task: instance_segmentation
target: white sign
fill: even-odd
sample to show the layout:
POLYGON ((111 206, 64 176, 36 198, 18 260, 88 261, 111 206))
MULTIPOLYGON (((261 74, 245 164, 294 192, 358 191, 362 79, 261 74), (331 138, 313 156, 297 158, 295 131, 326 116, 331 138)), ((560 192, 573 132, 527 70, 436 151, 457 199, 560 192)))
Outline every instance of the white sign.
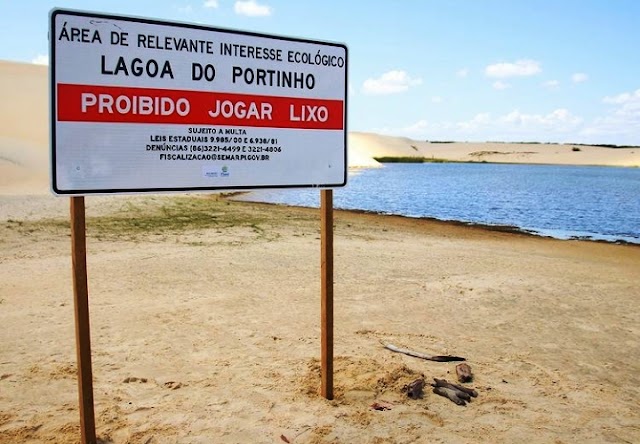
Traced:
POLYGON ((71 195, 294 187, 336 187, 345 185, 347 176, 346 146, 347 50, 345 45, 144 19, 57 9, 50 12, 50 45, 52 190, 55 194, 71 195))

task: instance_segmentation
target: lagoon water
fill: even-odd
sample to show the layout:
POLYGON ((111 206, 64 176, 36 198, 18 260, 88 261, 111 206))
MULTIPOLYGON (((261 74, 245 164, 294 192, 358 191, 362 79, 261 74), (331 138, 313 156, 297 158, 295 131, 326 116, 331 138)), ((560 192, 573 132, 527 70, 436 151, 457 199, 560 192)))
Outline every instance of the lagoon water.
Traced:
MULTIPOLYGON (((384 168, 356 170, 350 173, 348 186, 334 191, 334 208, 355 209, 414 217, 423 217, 483 224, 512 226, 541 235, 559 238, 579 238, 640 243, 640 168, 494 164, 425 163, 421 164, 386 164, 384 168)), ((245 200, 314 207, 319 206, 319 190, 258 190, 241 198, 245 200)))

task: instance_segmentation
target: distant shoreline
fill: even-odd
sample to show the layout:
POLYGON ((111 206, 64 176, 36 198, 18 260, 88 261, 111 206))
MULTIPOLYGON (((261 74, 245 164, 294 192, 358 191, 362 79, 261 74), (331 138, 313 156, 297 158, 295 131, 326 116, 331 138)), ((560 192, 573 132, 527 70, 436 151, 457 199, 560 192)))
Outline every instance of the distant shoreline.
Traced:
POLYGON ((373 157, 374 160, 382 164, 389 163, 451 163, 474 164, 489 164, 520 165, 535 165, 558 166, 573 166, 596 167, 632 168, 639 168, 639 165, 618 165, 596 164, 583 164, 579 165, 536 162, 537 163, 508 162, 481 160, 455 160, 443 158, 415 157, 407 156, 384 156, 380 157, 373 157))
MULTIPOLYGON (((438 225, 444 227, 458 227, 487 232, 499 233, 503 233, 511 235, 523 236, 540 239, 547 239, 559 241, 582 241, 600 243, 614 245, 624 245, 640 248, 640 238, 637 242, 632 242, 621 239, 613 239, 609 240, 583 236, 570 236, 566 238, 556 237, 538 232, 534 230, 530 230, 512 225, 496 224, 492 224, 451 219, 449 220, 428 216, 422 216, 416 217, 384 212, 360 209, 337 209, 333 210, 338 214, 349 214, 388 218, 394 219, 395 218, 413 223, 424 223, 428 225, 438 225)), ((251 192, 240 192, 227 195, 224 198, 235 202, 246 203, 276 207, 287 207, 299 209, 311 209, 318 210, 317 205, 316 207, 269 202, 250 200, 236 199, 237 196, 251 194, 251 192)))

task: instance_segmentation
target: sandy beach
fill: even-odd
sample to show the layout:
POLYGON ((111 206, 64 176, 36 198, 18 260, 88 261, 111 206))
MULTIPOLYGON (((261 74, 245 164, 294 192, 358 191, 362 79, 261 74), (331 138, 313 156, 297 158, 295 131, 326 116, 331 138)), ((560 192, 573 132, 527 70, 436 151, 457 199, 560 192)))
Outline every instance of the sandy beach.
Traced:
MULTIPOLYGON (((295 443, 348 442, 636 442, 640 437, 638 410, 640 315, 637 308, 640 249, 636 247, 576 241, 561 241, 434 222, 343 212, 336 212, 335 341, 335 401, 319 397, 319 226, 317 210, 239 203, 197 196, 185 197, 88 198, 88 253, 97 431, 103 442, 127 443, 176 442, 281 442, 280 435, 295 443), (430 353, 464 356, 474 372, 479 397, 463 408, 426 390, 423 399, 410 400, 401 389, 417 377, 455 379, 454 363, 430 362, 386 351, 383 342, 430 353), (386 401, 392 410, 374 411, 371 404, 386 401)), ((58 201, 52 218, 36 210, 47 196, 2 204, 22 210, 25 217, 3 217, 0 268, 3 282, 1 295, 0 434, 2 442, 78 442, 78 418, 74 331, 66 199, 58 201)))
MULTIPOLYGON (((551 239, 443 222, 341 211, 335 213, 335 400, 320 398, 320 226, 318 210, 233 201, 214 194, 87 197, 88 261, 96 430, 101 443, 512 443, 631 443, 640 441, 640 250, 638 246, 551 239), (455 379, 455 363, 427 361, 385 350, 385 342, 431 354, 465 356, 475 375, 470 384, 480 395, 466 406, 459 406, 425 388, 422 399, 409 399, 402 387, 419 377, 455 379), (373 410, 374 403, 388 405, 388 411, 373 410)), ((79 422, 69 224, 69 200, 48 194, 47 68, 32 65, 0 62, 1 110, 4 121, 0 141, 0 443, 79 443, 79 422)), ((351 166, 377 166, 372 157, 408 155, 464 160, 640 166, 640 150, 566 145, 437 143, 355 132, 349 136, 351 166)))

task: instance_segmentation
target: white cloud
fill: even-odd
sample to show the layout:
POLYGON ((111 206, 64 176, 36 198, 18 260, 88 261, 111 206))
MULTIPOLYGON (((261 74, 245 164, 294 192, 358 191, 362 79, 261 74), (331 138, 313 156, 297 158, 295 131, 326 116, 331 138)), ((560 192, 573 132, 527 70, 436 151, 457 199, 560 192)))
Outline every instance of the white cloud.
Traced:
POLYGON ((524 60, 519 60, 514 63, 500 63, 489 65, 485 68, 485 72, 486 76, 496 78, 505 78, 517 76, 531 76, 540 73, 541 70, 539 62, 532 60, 522 59, 524 60))
POLYGON ((530 114, 514 110, 501 116, 493 117, 487 113, 479 114, 469 121, 457 123, 457 129, 468 137, 479 140, 522 141, 533 140, 542 142, 547 141, 563 141, 580 128, 583 122, 582 118, 574 115, 566 109, 559 108, 547 114, 530 114))
POLYGON ((507 83, 501 81, 497 81, 492 84, 492 87, 497 90, 504 90, 512 87, 511 86, 511 85, 507 83))
POLYGON ((455 126, 458 130, 465 131, 475 131, 482 127, 489 125, 491 122, 491 117, 490 113, 479 113, 470 120, 456 123, 455 126))
POLYGON ((537 114, 525 114, 515 110, 501 117, 496 121, 499 123, 504 123, 522 127, 533 128, 542 128, 554 131, 566 131, 573 128, 582 122, 582 118, 572 115, 567 109, 562 108, 554 110, 550 113, 545 115, 537 114))
POLYGON ((465 78, 468 76, 469 72, 468 68, 462 68, 456 72, 456 76, 459 78, 465 78))
POLYGON ((49 57, 48 55, 38 54, 36 57, 31 60, 31 63, 41 65, 48 65, 49 63, 49 57))
POLYGON ((468 140, 485 141, 489 140, 504 141, 560 141, 575 140, 583 126, 583 119, 573 114, 567 109, 560 108, 545 114, 530 114, 514 110, 506 114, 495 116, 487 112, 480 112, 468 120, 454 122, 450 121, 429 121, 425 119, 421 119, 410 125, 398 128, 388 128, 376 129, 376 131, 386 134, 401 135, 418 139, 435 140, 468 140))
POLYGON ((528 113, 515 109, 510 112, 498 115, 493 115, 487 112, 481 112, 466 120, 452 121, 441 120, 437 121, 421 119, 405 126, 374 128, 373 131, 385 134, 428 140, 518 141, 593 143, 605 143, 623 145, 640 145, 640 89, 606 97, 601 100, 606 104, 610 105, 610 109, 600 117, 587 121, 565 108, 558 108, 546 113, 528 113))
POLYGON ((593 123, 581 132, 591 140, 595 138, 601 143, 610 143, 636 145, 640 145, 640 88, 634 91, 621 93, 615 96, 608 96, 603 98, 603 102, 608 104, 615 105, 605 116, 595 119, 593 123))
POLYGON ((219 4, 218 5, 218 0, 206 0, 203 5, 204 8, 209 8, 213 9, 218 8, 219 4))
POLYGON ((418 133, 423 131, 429 128, 430 127, 430 123, 426 120, 425 119, 421 119, 415 123, 403 128, 403 132, 411 134, 414 133, 418 133))
POLYGON ((431 102, 434 103, 441 103, 443 102, 443 98, 439 96, 434 96, 431 98, 431 102))
POLYGON ((588 80, 588 75, 584 73, 575 73, 571 76, 571 80, 575 83, 580 83, 584 82, 588 80))
POLYGON ((416 138, 425 138, 427 134, 433 141, 441 135, 455 130, 454 124, 447 122, 430 122, 425 119, 421 119, 407 126, 400 128, 392 128, 388 127, 378 128, 373 128, 372 131, 383 134, 394 135, 403 135, 416 138))
POLYGON ((234 6, 234 10, 236 14, 254 17, 259 17, 270 16, 272 13, 272 8, 266 5, 260 4, 255 0, 245 0, 247 1, 237 0, 234 6))
POLYGON ((584 119, 573 114, 567 109, 559 108, 547 114, 530 114, 521 112, 517 109, 501 116, 493 117, 487 113, 478 114, 470 121, 458 123, 458 130, 480 136, 484 136, 484 140, 495 140, 512 141, 535 140, 540 141, 559 140, 562 136, 575 131, 582 125, 584 119))
POLYGON ((551 89, 555 89, 559 88, 560 84, 561 83, 557 80, 550 80, 542 83, 542 85, 544 88, 551 89))
POLYGON ((618 95, 614 96, 607 96, 603 98, 603 103, 616 104, 625 104, 637 102, 640 103, 640 89, 638 89, 633 92, 629 93, 629 92, 622 93, 618 95))
POLYGON ((193 8, 191 5, 187 4, 188 5, 182 6, 177 8, 180 13, 184 14, 189 15, 193 12, 193 8))
POLYGON ((411 78, 404 70, 393 70, 383 74, 381 77, 376 79, 370 78, 366 80, 363 85, 363 91, 365 94, 378 95, 382 95, 399 93, 407 91, 411 87, 419 85, 422 83, 422 79, 418 78, 411 78))

